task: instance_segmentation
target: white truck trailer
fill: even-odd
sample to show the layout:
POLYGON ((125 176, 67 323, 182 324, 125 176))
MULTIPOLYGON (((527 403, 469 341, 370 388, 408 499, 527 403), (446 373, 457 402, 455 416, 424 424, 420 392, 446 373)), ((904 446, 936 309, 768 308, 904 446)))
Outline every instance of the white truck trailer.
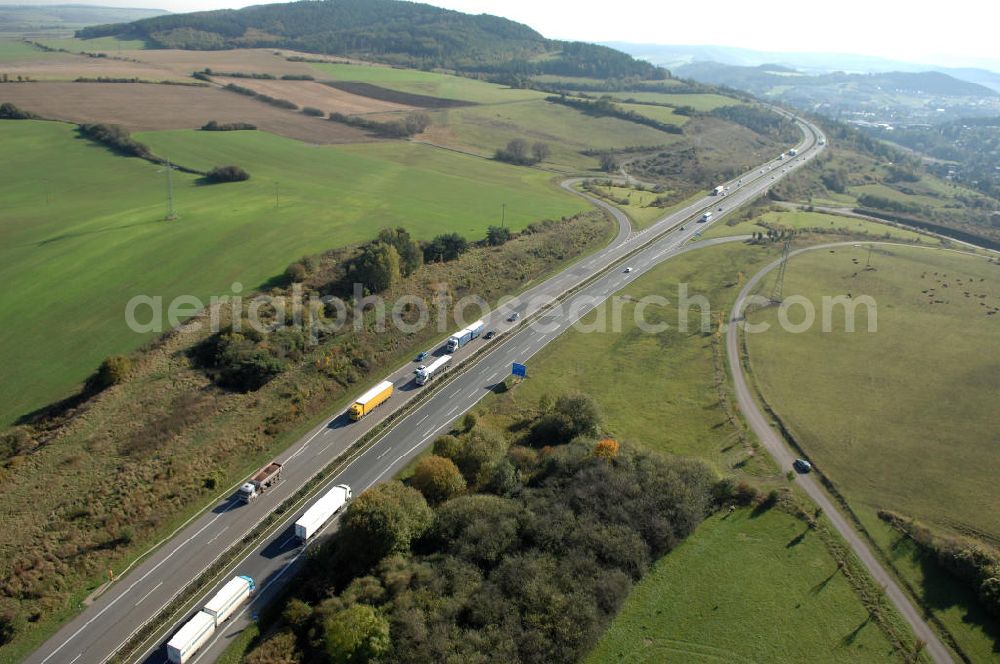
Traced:
POLYGON ((485 326, 484 321, 479 320, 465 328, 449 338, 447 342, 447 348, 449 352, 453 352, 467 344, 470 341, 480 336, 485 326))
POLYGON ((300 541, 305 542, 323 527, 335 513, 341 509, 352 497, 352 489, 346 485, 336 485, 315 502, 294 524, 294 534, 300 541))
POLYGON ((710 212, 705 212, 699 220, 699 223, 706 222, 712 219, 712 212, 708 211, 710 212))
POLYGON ((167 660, 173 664, 184 664, 193 656, 195 652, 211 638, 216 628, 216 623, 212 616, 203 611, 199 611, 173 636, 167 644, 167 660))
POLYGON ((204 606, 203 611, 214 618, 216 627, 220 625, 236 611, 250 596, 255 589, 254 580, 248 576, 237 576, 232 579, 211 599, 204 606))
POLYGON ((720 185, 720 186, 715 187, 714 192, 713 190, 713 195, 717 196, 721 196, 725 194, 725 187, 720 185))
POLYGON ((432 363, 416 372, 416 381, 418 385, 424 385, 436 376, 445 372, 448 368, 452 359, 452 355, 443 355, 432 363))

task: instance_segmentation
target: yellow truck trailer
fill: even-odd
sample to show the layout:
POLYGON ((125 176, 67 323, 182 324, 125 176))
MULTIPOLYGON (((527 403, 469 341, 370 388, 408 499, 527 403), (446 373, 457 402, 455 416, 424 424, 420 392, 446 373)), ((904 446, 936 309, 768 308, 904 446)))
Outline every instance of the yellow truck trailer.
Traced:
POLYGON ((393 384, 389 381, 383 381, 363 394, 350 408, 349 413, 351 419, 356 421, 367 414, 376 407, 390 398, 393 392, 393 384))

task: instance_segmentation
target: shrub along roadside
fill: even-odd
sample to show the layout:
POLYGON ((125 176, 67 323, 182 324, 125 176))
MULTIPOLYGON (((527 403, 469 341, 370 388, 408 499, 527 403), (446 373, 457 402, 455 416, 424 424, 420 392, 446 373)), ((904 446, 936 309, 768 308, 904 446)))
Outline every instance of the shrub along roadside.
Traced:
POLYGON ((983 607, 996 618, 1000 619, 1000 553, 983 543, 964 539, 939 535, 912 519, 904 517, 892 511, 883 509, 878 511, 878 517, 909 538, 922 550, 930 554, 938 564, 953 577, 973 591, 983 607))
MULTIPOLYGON (((469 431, 456 431, 434 443, 436 455, 422 461, 420 467, 435 459, 450 460, 471 492, 441 501, 437 483, 414 482, 414 486, 430 487, 434 510, 421 492, 394 480, 364 492, 347 508, 340 532, 314 556, 283 613, 282 647, 268 639, 249 655, 250 660, 266 652, 304 662, 325 657, 337 661, 354 661, 366 639, 347 638, 360 633, 376 638, 378 654, 387 661, 408 662, 439 661, 574 662, 587 652, 651 562, 681 542, 718 503, 717 479, 704 463, 643 453, 585 436, 564 440, 569 431, 538 441, 540 447, 524 447, 518 434, 475 425, 469 431)), ((598 431, 594 408, 584 407, 569 429, 598 431)), ((587 397, 568 395, 558 399, 556 408, 586 405, 587 397)))

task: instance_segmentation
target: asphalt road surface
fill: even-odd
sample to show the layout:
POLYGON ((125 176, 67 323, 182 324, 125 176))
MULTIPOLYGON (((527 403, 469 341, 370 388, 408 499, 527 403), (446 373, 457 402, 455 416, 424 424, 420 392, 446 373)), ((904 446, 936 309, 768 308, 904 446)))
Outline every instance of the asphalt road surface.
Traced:
MULTIPOLYGON (((797 120, 804 136, 795 158, 768 162, 727 183, 730 192, 724 197, 709 196, 669 215, 640 233, 632 233, 627 218, 617 209, 588 196, 596 204, 610 211, 620 223, 617 236, 607 247, 575 263, 485 316, 486 330, 496 330, 501 335, 489 342, 479 338, 453 354, 456 365, 478 353, 472 366, 463 372, 457 365, 441 388, 400 419, 366 451, 355 454, 350 463, 323 485, 349 484, 356 495, 375 483, 388 479, 509 374, 512 361, 525 361, 574 322, 640 274, 683 251, 718 240, 683 246, 704 229, 759 195, 787 173, 801 166, 818 153, 818 130, 797 120), (537 316, 561 296, 575 289, 564 306, 537 316), (704 210, 713 210, 713 219, 705 224, 694 221, 704 210), (517 322, 507 321, 512 311, 521 315, 517 322)), ((158 616, 185 588, 322 469, 341 459, 358 439, 423 390, 412 381, 415 364, 408 364, 387 377, 396 387, 393 397, 359 422, 351 422, 343 412, 334 414, 285 451, 278 460, 284 462, 281 481, 250 505, 240 504, 231 492, 181 526, 27 659, 30 664, 95 664, 107 661, 148 622, 158 616)), ((159 663, 166 661, 165 642, 220 586, 237 573, 255 578, 258 590, 251 603, 228 621, 191 661, 212 662, 293 574, 307 547, 316 545, 327 533, 320 534, 301 547, 291 535, 291 525, 305 509, 297 509, 280 522, 276 532, 229 568, 216 584, 204 591, 191 610, 175 616, 130 659, 159 663)), ((443 355, 443 347, 436 347, 430 354, 443 355)))
MULTIPOLYGON (((814 475, 797 473, 795 481, 823 511, 830 522, 848 544, 876 582, 885 588, 886 594, 912 628, 917 637, 926 643, 926 652, 939 664, 953 661, 950 653, 907 596, 873 554, 863 539, 837 508, 814 475)), ((746 305, 747 298, 764 276, 779 265, 780 260, 772 263, 757 273, 744 285, 732 310, 727 331, 727 357, 740 409, 747 421, 781 469, 791 469, 796 455, 770 423, 755 400, 745 378, 739 351, 738 332, 746 305)), ((804 252, 854 245, 855 241, 819 245, 790 252, 789 258, 804 252)), ((865 242, 864 244, 892 244, 865 242)))

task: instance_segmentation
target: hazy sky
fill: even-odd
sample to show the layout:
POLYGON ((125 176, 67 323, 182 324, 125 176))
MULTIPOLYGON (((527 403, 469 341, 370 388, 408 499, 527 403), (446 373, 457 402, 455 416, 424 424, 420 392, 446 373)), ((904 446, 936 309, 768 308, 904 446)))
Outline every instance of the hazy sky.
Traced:
MULTIPOLYGON (((840 0, 824 2, 795 0, 768 0, 756 3, 743 0, 680 1, 626 0, 430 0, 430 4, 472 13, 490 13, 526 23, 548 37, 592 41, 621 41, 664 44, 711 44, 779 51, 812 51, 865 54, 939 65, 960 65, 989 60, 1000 63, 1000 44, 995 33, 1000 20, 1000 4, 994 0, 960 0, 923 4, 909 0, 840 0)), ((89 4, 153 7, 174 11, 190 11, 261 4, 244 0, 83 0, 89 4)), ((5 3, 51 4, 46 0, 0 0, 5 3)))

